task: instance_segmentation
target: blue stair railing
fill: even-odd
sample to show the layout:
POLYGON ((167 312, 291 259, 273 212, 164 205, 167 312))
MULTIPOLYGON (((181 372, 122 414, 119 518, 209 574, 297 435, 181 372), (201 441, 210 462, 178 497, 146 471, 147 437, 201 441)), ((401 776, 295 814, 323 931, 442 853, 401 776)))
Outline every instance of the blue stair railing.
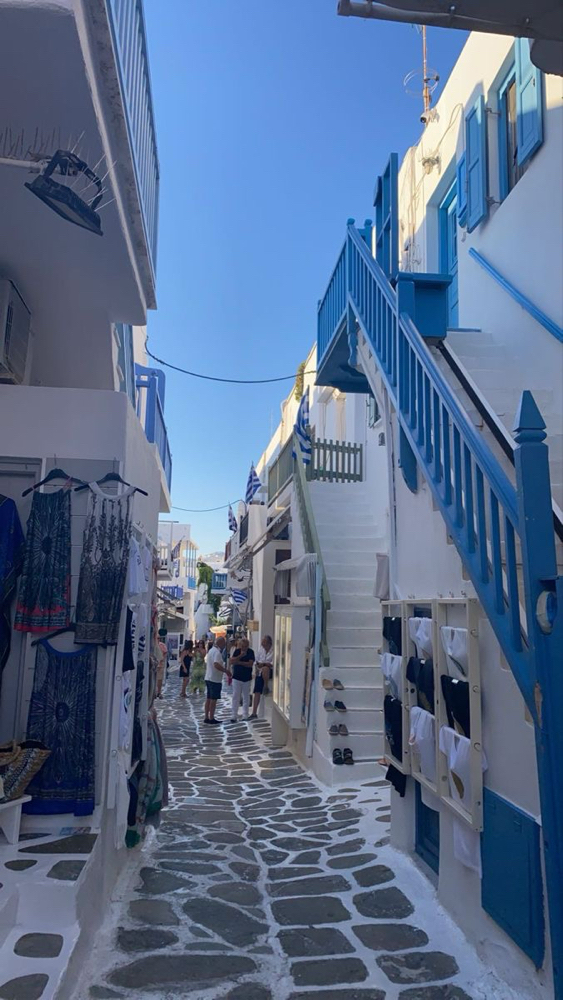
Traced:
MULTIPOLYGON (((535 724, 553 954, 563 959, 563 801, 560 790, 563 786, 563 614, 556 607, 563 608, 563 581, 557 574, 545 425, 530 393, 524 393, 516 428, 516 486, 510 481, 484 439, 474 427, 449 384, 445 380, 413 319, 407 282, 392 286, 354 225, 350 221, 345 242, 318 311, 318 381, 322 384, 323 358, 337 339, 347 333, 350 367, 359 367, 358 334, 363 334, 396 411, 401 433, 412 456, 414 473, 421 469, 496 635, 535 724)), ((563 996, 562 969, 556 969, 556 997, 563 996)))

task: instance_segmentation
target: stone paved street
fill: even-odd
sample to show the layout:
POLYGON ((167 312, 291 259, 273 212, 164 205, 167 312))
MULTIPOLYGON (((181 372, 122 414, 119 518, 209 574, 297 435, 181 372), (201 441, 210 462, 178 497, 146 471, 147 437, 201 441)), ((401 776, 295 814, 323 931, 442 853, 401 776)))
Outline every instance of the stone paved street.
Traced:
POLYGON ((469 1000, 500 994, 483 986, 486 974, 465 941, 435 902, 431 886, 409 861, 388 846, 389 790, 382 780, 322 792, 287 750, 272 749, 268 722, 210 727, 202 724, 202 699, 179 700, 175 680, 169 681, 160 715, 169 757, 172 800, 159 828, 131 859, 123 884, 116 888, 110 919, 99 936, 79 992, 80 1000, 181 997, 198 1000, 469 1000))

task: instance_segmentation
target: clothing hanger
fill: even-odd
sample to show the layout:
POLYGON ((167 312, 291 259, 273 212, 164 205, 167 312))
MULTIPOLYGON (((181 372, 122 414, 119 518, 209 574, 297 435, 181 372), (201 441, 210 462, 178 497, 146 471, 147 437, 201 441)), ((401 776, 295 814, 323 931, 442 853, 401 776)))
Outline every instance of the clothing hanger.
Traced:
POLYGON ((62 627, 52 632, 47 635, 41 636, 35 639, 31 642, 31 646, 34 646, 44 639, 49 640, 53 638, 68 632, 76 632, 76 624, 72 623, 67 626, 62 627))
POLYGON ((48 473, 46 477, 39 482, 28 488, 21 494, 23 498, 40 487, 55 479, 63 479, 69 482, 74 483, 84 484, 84 480, 78 478, 70 475, 60 468, 54 468, 48 473))
MULTIPOLYGON (((127 482, 116 472, 109 472, 102 478, 96 481, 99 486, 109 482, 118 482, 127 487, 131 487, 131 484, 127 482)), ((81 485, 75 488, 75 492, 81 491, 88 488, 89 483, 81 483, 81 485)), ((134 487, 134 491, 148 497, 148 493, 139 487, 134 487)))

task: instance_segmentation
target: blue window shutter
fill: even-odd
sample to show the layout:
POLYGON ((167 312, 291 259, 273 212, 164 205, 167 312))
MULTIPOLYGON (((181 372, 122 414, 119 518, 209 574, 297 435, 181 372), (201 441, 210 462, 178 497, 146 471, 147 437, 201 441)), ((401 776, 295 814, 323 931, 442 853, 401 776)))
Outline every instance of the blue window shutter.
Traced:
POLYGON ((530 158, 543 142, 543 118, 542 75, 540 70, 531 63, 529 43, 528 38, 517 38, 515 43, 516 95, 517 119, 517 163, 521 166, 530 158))
POLYGON ((459 225, 463 227, 466 225, 467 215, 467 183, 466 160, 466 153, 464 152, 460 158, 456 165, 457 193, 457 216, 459 225))
POLYGON ((467 226, 468 232, 473 231, 480 222, 486 217, 488 212, 487 191, 487 153, 486 120, 484 99, 481 94, 465 118, 466 142, 467 205, 467 226))
POLYGON ((540 828, 535 819, 495 793, 485 787, 483 803, 484 808, 483 831, 481 838, 482 858, 482 907, 531 959, 538 968, 542 965, 544 954, 544 913, 540 847, 540 828))

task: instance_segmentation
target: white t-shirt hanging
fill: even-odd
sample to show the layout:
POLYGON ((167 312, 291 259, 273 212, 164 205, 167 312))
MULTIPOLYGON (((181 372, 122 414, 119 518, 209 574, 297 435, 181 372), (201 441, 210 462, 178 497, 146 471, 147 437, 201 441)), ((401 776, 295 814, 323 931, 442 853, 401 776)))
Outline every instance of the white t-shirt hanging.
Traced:
POLYGON ((146 586, 140 546, 134 535, 131 535, 130 543, 129 562, 129 571, 128 588, 129 596, 139 596, 145 592, 146 586))
POLYGON ((431 782, 436 783, 436 750, 435 717, 425 710, 414 705, 410 710, 410 720, 411 724, 409 742, 419 760, 420 771, 431 782))
POLYGON ((389 693, 395 698, 402 702, 403 698, 402 661, 401 656, 395 655, 387 652, 381 655, 381 670, 388 683, 389 689, 389 693))
MULTIPOLYGON (((470 812, 471 806, 471 778, 470 765, 471 741, 445 725, 440 731, 440 750, 445 754, 448 766, 449 788, 452 799, 462 805, 470 812)), ((454 855, 461 864, 473 870, 481 877, 482 872, 481 863, 480 834, 455 816, 453 824, 454 855)), ((483 751, 482 756, 482 770, 486 770, 488 765, 483 751)))
POLYGON ((446 655, 449 676, 459 679, 468 679, 467 629, 463 628, 455 628, 448 626, 442 626, 440 631, 442 644, 446 655))
POLYGON ((432 619, 425 617, 412 617, 408 619, 408 629, 410 638, 417 648, 417 654, 419 658, 432 657, 433 653, 432 632, 432 619))

